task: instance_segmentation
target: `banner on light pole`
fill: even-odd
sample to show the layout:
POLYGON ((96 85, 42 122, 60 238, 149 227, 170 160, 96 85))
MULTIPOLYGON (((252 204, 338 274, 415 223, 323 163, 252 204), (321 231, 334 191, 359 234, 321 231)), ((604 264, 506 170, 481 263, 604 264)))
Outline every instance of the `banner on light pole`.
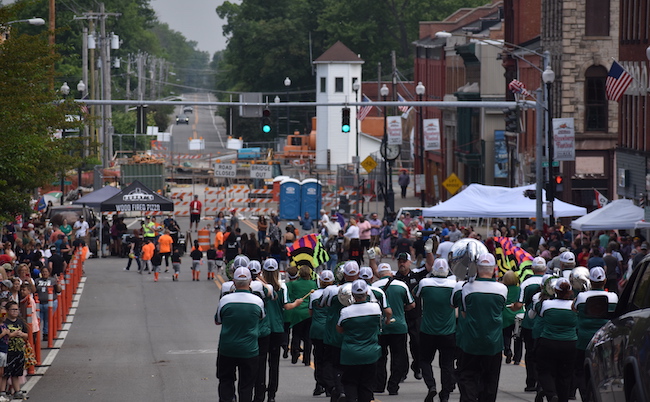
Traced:
POLYGON ((401 116, 387 116, 387 129, 388 145, 402 145, 402 129, 401 116))
POLYGON ((553 128, 554 150, 553 160, 558 161, 575 161, 575 131, 574 118, 553 118, 553 128))
POLYGON ((423 122, 424 148, 425 151, 439 151, 441 148, 441 139, 440 130, 439 119, 435 118, 436 119, 424 119, 423 122))

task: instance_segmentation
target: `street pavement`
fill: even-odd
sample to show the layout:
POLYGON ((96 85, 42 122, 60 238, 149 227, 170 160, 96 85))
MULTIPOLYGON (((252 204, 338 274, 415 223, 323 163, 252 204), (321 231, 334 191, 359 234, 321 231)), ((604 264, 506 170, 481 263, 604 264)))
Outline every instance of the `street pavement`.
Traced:
MULTIPOLYGON (((200 282, 192 282, 187 257, 183 262, 180 281, 172 282, 170 273, 162 273, 159 282, 154 282, 152 275, 123 270, 128 260, 110 257, 88 260, 85 267, 86 278, 72 324, 57 356, 42 377, 29 379, 28 388, 31 400, 122 400, 167 401, 188 400, 205 401, 217 399, 217 384, 215 368, 219 331, 213 320, 218 303, 220 281, 206 281, 205 269, 200 282)), ((314 386, 313 369, 302 364, 291 365, 290 359, 281 359, 280 388, 276 400, 289 402, 327 400, 324 396, 311 397, 314 386)), ((535 395, 524 392, 525 367, 503 364, 498 401, 532 401, 535 395)), ((410 374, 402 385, 398 396, 376 395, 376 401, 422 401, 427 387, 410 374)), ((457 391, 452 394, 451 401, 458 401, 459 395, 457 391)), ((436 364, 436 376, 439 380, 439 371, 436 364)))

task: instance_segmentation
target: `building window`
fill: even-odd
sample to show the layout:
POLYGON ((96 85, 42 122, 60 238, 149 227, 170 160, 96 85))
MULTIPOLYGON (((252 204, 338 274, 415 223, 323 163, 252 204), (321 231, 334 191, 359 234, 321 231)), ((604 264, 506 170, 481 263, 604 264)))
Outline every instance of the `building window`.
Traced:
POLYGON ((585 7, 585 36, 609 36, 610 24, 610 0, 586 0, 585 7))
POLYGON ((606 132, 608 129, 608 104, 605 91, 605 85, 607 74, 607 70, 602 66, 590 66, 585 73, 585 127, 586 131, 597 131, 606 132))
POLYGON ((341 77, 336 77, 335 80, 335 92, 343 92, 343 78, 341 77))
POLYGON ((320 91, 321 93, 325 93, 326 91, 326 77, 321 77, 320 80, 320 91))

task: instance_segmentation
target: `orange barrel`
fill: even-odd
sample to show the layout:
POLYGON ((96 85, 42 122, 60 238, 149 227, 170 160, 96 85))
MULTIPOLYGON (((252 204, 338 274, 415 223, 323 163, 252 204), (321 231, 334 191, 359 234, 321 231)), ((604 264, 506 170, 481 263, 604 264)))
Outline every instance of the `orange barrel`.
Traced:
POLYGON ((210 234, 209 230, 208 230, 203 229, 198 231, 198 238, 199 246, 200 250, 204 252, 208 250, 210 247, 210 234))

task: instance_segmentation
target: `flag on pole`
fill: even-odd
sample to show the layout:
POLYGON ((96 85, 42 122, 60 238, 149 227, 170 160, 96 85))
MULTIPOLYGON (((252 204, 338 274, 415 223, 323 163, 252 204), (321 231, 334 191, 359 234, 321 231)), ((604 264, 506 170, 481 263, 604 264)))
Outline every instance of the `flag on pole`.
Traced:
MULTIPOLYGON (((398 108, 402 113, 406 113, 409 109, 409 106, 399 106, 398 108)), ((398 101, 401 102, 406 102, 404 98, 398 93, 397 92, 398 101)))
MULTIPOLYGON (((89 110, 88 106, 84 103, 82 103, 80 105, 80 109, 81 111, 84 115, 88 115, 89 114, 89 110)), ((87 94, 81 99, 84 100, 88 98, 88 94, 87 94)))
MULTIPOLYGON (((361 121, 363 121, 372 110, 374 106, 364 106, 359 108, 357 115, 357 119, 361 121)), ((370 100, 364 93, 362 96, 362 102, 370 102, 370 100)))
POLYGON ((525 96, 530 96, 530 92, 526 89, 524 84, 520 81, 516 79, 513 79, 508 85, 509 90, 515 94, 519 93, 525 96))
POLYGON ((520 247, 514 245, 509 237, 494 237, 495 257, 500 272, 499 276, 501 276, 510 270, 514 271, 518 276, 522 282, 529 276, 532 275, 532 255, 520 247))
POLYGON ((325 249, 322 246, 320 239, 320 235, 313 234, 309 234, 295 241, 292 245, 287 247, 287 252, 290 259, 290 266, 307 265, 313 269, 326 262, 329 260, 329 255, 325 249))
POLYGON ((607 76, 606 83, 606 95, 608 100, 619 101, 619 100, 632 82, 632 76, 618 63, 614 61, 607 76))
POLYGON ((609 200, 601 193, 598 190, 594 189, 596 202, 598 208, 602 208, 603 207, 609 203, 609 200))

